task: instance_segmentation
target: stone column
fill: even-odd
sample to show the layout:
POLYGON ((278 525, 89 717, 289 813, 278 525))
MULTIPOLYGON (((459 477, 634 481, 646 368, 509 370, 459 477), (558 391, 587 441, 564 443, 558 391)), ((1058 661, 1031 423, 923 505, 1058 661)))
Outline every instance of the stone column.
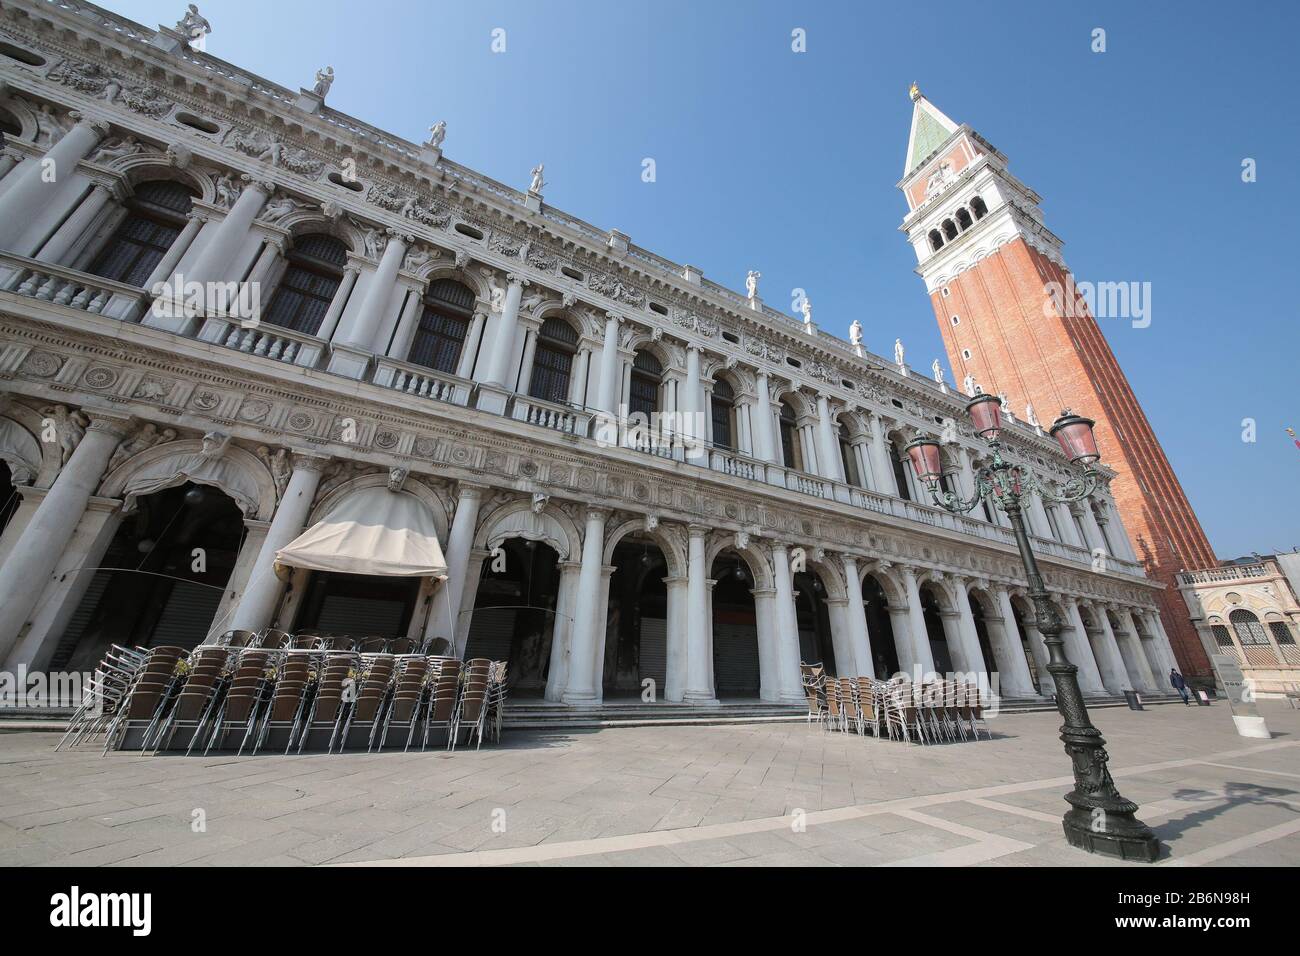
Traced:
POLYGON ((596 405, 597 409, 610 415, 617 415, 618 369, 618 349, 619 327, 622 320, 617 313, 607 312, 599 365, 599 375, 596 405))
POLYGON ((462 481, 459 486, 456 507, 445 545, 445 559, 447 566, 447 577, 434 596, 434 610, 429 616, 424 637, 426 642, 439 637, 445 639, 454 647, 458 623, 465 596, 464 592, 484 486, 462 481))
POLYGON ((760 699, 767 701, 780 701, 780 690, 777 631, 776 588, 755 588, 751 589, 755 604, 756 632, 759 654, 760 686, 760 699))
POLYGON ((1112 551, 1106 540, 1095 514, 1089 502, 1086 500, 1078 503, 1082 513, 1083 523, 1094 543, 1093 548, 1100 548, 1108 555, 1112 555, 1112 551))
POLYGON ((705 433, 702 404, 703 398, 700 370, 700 350, 698 346, 687 345, 687 374, 684 393, 681 397, 680 409, 682 414, 681 430, 685 432, 686 442, 685 455, 688 460, 698 460, 701 455, 705 453, 704 447, 705 433))
POLYGON ((18 539, 9 558, 0 570, 0 663, 7 658, 36 607, 41 595, 102 479, 111 455, 128 432, 131 422, 129 418, 90 412, 90 425, 18 539))
POLYGON ((333 347, 328 370, 355 378, 360 378, 368 364, 370 356, 375 350, 374 340, 381 323, 388 311, 396 281, 412 237, 389 230, 389 239, 376 270, 366 288, 364 298, 352 321, 340 329, 333 347))
POLYGON ((186 282, 226 281, 232 278, 225 273, 235 253, 244 240, 257 216, 274 189, 273 184, 250 180, 245 187, 185 275, 186 282))
POLYGON ((963 640, 967 671, 987 673, 991 670, 991 662, 985 661, 971 607, 970 597, 964 581, 954 578, 953 584, 960 628, 963 640))
POLYGON ((472 380, 481 339, 486 322, 487 314, 477 306, 465 338, 455 374, 459 377, 472 380))
POLYGON ((839 448, 839 444, 832 424, 829 402, 825 394, 818 392, 816 400, 818 415, 819 458, 823 477, 843 483, 845 479, 839 448))
POLYGON ((1158 650, 1165 659, 1167 665, 1163 668, 1162 685, 1168 683, 1169 670, 1175 668, 1182 672, 1178 666, 1176 657, 1173 651, 1158 610, 1151 610, 1146 613, 1151 626, 1151 630, 1158 650))
POLYGON ((688 626, 686 641, 687 668, 684 701, 696 704, 717 704, 715 687, 709 679, 712 657, 711 622, 708 617, 708 570, 705 565, 708 527, 694 524, 688 527, 688 591, 687 602, 688 626))
POLYGON ((320 326, 316 333, 317 337, 328 342, 332 338, 360 273, 360 267, 354 263, 349 263, 345 269, 343 278, 323 318, 320 326))
POLYGON ((423 292, 416 288, 408 288, 406 299, 403 304, 398 323, 387 352, 387 356, 398 361, 407 361, 408 357, 423 309, 423 292))
POLYGON ((520 365, 517 389, 521 394, 527 394, 529 391, 539 332, 538 328, 529 328, 526 333, 526 338, 520 365))
POLYGON ((35 258, 41 261, 56 264, 64 264, 64 258, 72 248, 84 235, 112 198, 112 192, 109 187, 101 183, 95 183, 73 212, 56 231, 49 241, 44 244, 35 258))
POLYGON ((1010 696, 1031 697, 1036 695, 1021 636, 1015 621, 1014 612, 1007 589, 1001 585, 994 585, 989 589, 996 602, 1001 619, 999 641, 994 642, 996 654, 1001 644, 1002 658, 999 662, 1000 682, 1003 693, 1010 696))
POLYGON ((508 283, 502 310, 497 320, 495 333, 481 380, 484 385, 494 387, 499 394, 500 406, 489 410, 504 411, 504 394, 508 391, 506 384, 509 360, 513 352, 517 333, 518 317, 523 289, 530 283, 522 277, 512 273, 507 275, 508 283))
POLYGON ((804 701, 800 665, 800 651, 797 618, 794 602, 793 585, 787 544, 774 542, 771 547, 775 581, 774 610, 776 680, 778 688, 778 700, 791 703, 804 701))
POLYGON ((568 680, 575 607, 581 564, 574 561, 565 561, 558 564, 560 574, 550 656, 550 662, 544 696, 547 701, 560 702, 568 680))
POLYGON ((849 638, 856 666, 854 675, 861 676, 875 677, 874 663, 863 603, 861 582, 855 556, 843 553, 842 559, 847 585, 847 594, 848 602, 846 611, 849 630, 849 638))
POLYGON ((1124 691, 1133 689, 1116 639, 1104 610, 1095 604, 1090 607, 1098 625, 1095 635, 1096 656, 1105 686, 1115 694, 1120 695, 1124 691))
POLYGON ((1088 545, 1081 539, 1072 517, 1069 505, 1065 504, 1052 504, 1051 506, 1055 511, 1058 524, 1061 528, 1065 543, 1086 549, 1088 549, 1088 545))
POLYGON ((586 514, 586 526, 582 550, 577 599, 574 606, 574 623, 571 638, 568 681, 562 697, 565 703, 577 706, 593 706, 600 700, 595 681, 598 643, 604 638, 604 619, 598 619, 605 526, 609 513, 608 509, 589 507, 586 514))
MULTIPOLYGON (((144 284, 144 288, 151 291, 157 285, 166 281, 174 275, 177 266, 185 254, 190 248, 203 226, 207 221, 206 215, 196 211, 188 214, 185 227, 166 252, 144 284)), ((268 296, 263 302, 270 301, 268 296)), ((264 295, 268 290, 263 290, 264 295)))
POLYGON ((1100 612, 1108 630, 1115 639, 1132 687, 1140 692, 1149 693, 1156 689, 1155 682, 1136 631, 1132 629, 1131 623, 1126 626, 1122 609, 1118 607, 1114 608, 1121 630, 1117 632, 1109 621, 1108 609, 1103 607, 1100 612))
POLYGON ((1157 643, 1153 638, 1143 639, 1136 623, 1143 612, 1120 608, 1121 622, 1126 624, 1133 635, 1137 645, 1147 663, 1149 672, 1152 676, 1152 691, 1165 694, 1168 678, 1168 670, 1157 643))
POLYGON ((1048 519, 1042 497, 1032 493, 1029 497, 1029 511, 1033 519, 1032 523, 1036 528, 1035 533, 1048 540, 1055 540, 1051 530, 1051 525, 1048 519))
POLYGON ((255 565, 250 574, 248 584, 231 619, 230 629, 259 631, 271 625, 284 589, 284 583, 276 576, 274 568, 276 553, 303 532, 321 477, 321 471, 329 459, 297 453, 293 457, 293 470, 285 490, 278 504, 255 565))
POLYGON ((902 570, 904 587, 908 606, 908 630, 912 654, 912 669, 919 668, 922 677, 934 671, 934 663, 919 592, 915 568, 905 567, 902 570))
POLYGON ((780 463, 776 450, 777 444, 773 434, 772 406, 770 396, 770 380, 767 371, 761 368, 757 370, 756 399, 753 411, 752 430, 754 441, 754 457, 762 461, 773 463, 780 463))
POLYGON ((689 623, 689 576, 676 575, 664 578, 666 593, 667 636, 665 685, 661 692, 664 699, 673 702, 681 702, 684 698, 687 682, 689 623))
POLYGON ((889 453, 885 419, 879 415, 872 413, 871 462, 874 482, 872 490, 882 494, 898 497, 901 490, 897 486, 895 475, 889 453))
POLYGON ((1078 667, 1078 682, 1082 693, 1093 695, 1103 695, 1109 692, 1104 685, 1077 604, 1077 599, 1065 594, 1060 600, 1064 608, 1066 629, 1061 633, 1068 659, 1078 667))
MULTIPOLYGON (((914 673, 917 664, 914 647, 911 636, 912 630, 910 610, 906 605, 901 606, 889 605, 887 609, 889 615, 899 670, 910 675, 914 673)), ((891 675, 879 675, 883 680, 891 675)))
POLYGON ((18 177, 0 196, 0 248, 21 255, 29 255, 41 238, 28 232, 67 184, 71 183, 78 163, 89 155, 109 131, 109 124, 96 120, 81 119, 79 114, 72 114, 81 120, 51 147, 42 158, 29 160, 14 174, 18 177))

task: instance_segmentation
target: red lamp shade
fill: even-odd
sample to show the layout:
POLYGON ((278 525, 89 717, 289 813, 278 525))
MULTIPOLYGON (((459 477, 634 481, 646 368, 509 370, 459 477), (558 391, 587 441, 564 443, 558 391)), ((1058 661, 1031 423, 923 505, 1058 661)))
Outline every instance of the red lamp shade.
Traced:
POLYGON ((917 478, 924 482, 931 482, 938 481, 942 473, 942 466, 939 444, 932 439, 923 437, 912 441, 906 446, 906 450, 917 478))
POLYGON ((1063 451, 1070 460, 1077 464, 1089 464, 1100 459, 1093 430, 1095 421, 1071 413, 1067 410, 1063 412, 1049 431, 1058 441, 1063 451))
POLYGON ((1001 429, 1001 401, 996 395, 982 394, 974 397, 967 405, 967 411, 977 435, 987 440, 996 439, 1001 429))

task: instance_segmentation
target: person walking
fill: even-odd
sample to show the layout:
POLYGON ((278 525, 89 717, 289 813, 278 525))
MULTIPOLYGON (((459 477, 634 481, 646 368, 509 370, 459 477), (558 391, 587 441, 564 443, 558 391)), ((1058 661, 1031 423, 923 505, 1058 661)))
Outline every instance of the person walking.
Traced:
POLYGON ((1169 680, 1172 685, 1182 698, 1183 702, 1185 706, 1189 705, 1189 695, 1187 685, 1185 679, 1175 668, 1171 668, 1169 680))

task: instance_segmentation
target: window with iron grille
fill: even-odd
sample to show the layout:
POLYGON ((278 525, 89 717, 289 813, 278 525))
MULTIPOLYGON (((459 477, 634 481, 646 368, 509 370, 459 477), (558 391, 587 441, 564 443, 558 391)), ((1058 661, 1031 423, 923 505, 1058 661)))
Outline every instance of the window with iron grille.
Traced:
POLYGON ((897 444, 894 440, 890 439, 888 445, 890 459, 892 463, 898 496, 906 500, 911 500, 911 496, 904 461, 897 444))
POLYGON ((1296 643, 1294 636, 1290 628, 1285 622, 1277 621, 1271 621, 1269 627, 1275 640, 1278 645, 1292 645, 1296 643))
POLYGON ((529 396, 543 400, 560 403, 568 402, 571 385, 572 364, 578 338, 577 332, 564 320, 554 317, 545 320, 539 331, 529 383, 529 396))
POLYGON ((187 187, 174 181, 154 181, 140 184, 127 204, 128 213, 88 271, 94 275, 141 288, 147 281, 186 225, 186 217, 192 208, 193 192, 187 187))
POLYGON ((1226 626, 1220 625, 1211 625, 1211 630, 1217 644, 1221 648, 1233 648, 1233 642, 1230 631, 1226 626))
POLYGON ((430 284, 425 296, 422 314, 407 358, 408 362, 454 375, 458 366, 463 346, 473 314, 474 293, 461 283, 448 279, 440 279, 430 284))
POLYGON ((849 433, 845 424, 841 423, 839 427, 838 440, 842 463, 846 482, 854 487, 863 487, 849 433))
POLYGON ((1256 615, 1248 611, 1240 609, 1232 611, 1229 617, 1238 640, 1243 646, 1260 645, 1268 645, 1269 643, 1266 632, 1256 615))
POLYGON ((641 351, 634 356, 630 382, 629 415, 634 415, 640 412, 649 420, 658 409, 659 390, 661 382, 662 367, 658 359, 652 353, 641 351))
POLYGON ((315 335, 342 281, 344 267, 347 261, 347 249, 341 241, 330 235, 312 234, 298 238, 287 256, 288 265, 263 318, 270 324, 309 335, 315 335))
POLYGON ((720 379, 714 385, 711 400, 711 410, 713 443, 721 448, 734 449, 732 433, 732 415, 734 408, 734 391, 727 381, 720 379))

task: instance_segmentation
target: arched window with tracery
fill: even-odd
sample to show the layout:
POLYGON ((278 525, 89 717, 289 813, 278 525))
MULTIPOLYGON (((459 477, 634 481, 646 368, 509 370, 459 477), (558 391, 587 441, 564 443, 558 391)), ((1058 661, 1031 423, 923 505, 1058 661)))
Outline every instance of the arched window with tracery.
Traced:
POLYGON ((648 422, 658 410, 660 386, 662 382, 662 365, 656 356, 648 351, 643 350, 636 353, 633 360, 630 380, 629 415, 643 414, 648 422))
POLYGON ((577 350, 578 333, 569 323, 559 317, 550 317, 545 320, 539 330, 529 383, 529 396, 554 403, 569 401, 573 360, 577 350))
POLYGON ((1269 643, 1266 631, 1256 615, 1240 608, 1230 613, 1229 618, 1239 642, 1243 647, 1249 646, 1268 645, 1269 643))
POLYGON ((735 450, 733 422, 734 418, 735 398, 733 387, 724 379, 718 379, 714 385, 711 398, 712 437, 714 446, 735 450))
POLYGON ((444 278, 431 282, 424 296, 422 314, 407 358, 409 362, 453 375, 458 367, 464 342, 472 319, 475 293, 457 280, 444 278))
POLYGON ((262 318, 270 324, 308 335, 315 335, 342 281, 348 250, 340 240, 328 234, 309 234, 297 238, 287 257, 287 267, 262 318))
POLYGON ((140 183, 126 204, 127 214, 88 270, 91 274, 132 286, 143 287, 186 225, 195 194, 189 187, 170 179, 140 183))

